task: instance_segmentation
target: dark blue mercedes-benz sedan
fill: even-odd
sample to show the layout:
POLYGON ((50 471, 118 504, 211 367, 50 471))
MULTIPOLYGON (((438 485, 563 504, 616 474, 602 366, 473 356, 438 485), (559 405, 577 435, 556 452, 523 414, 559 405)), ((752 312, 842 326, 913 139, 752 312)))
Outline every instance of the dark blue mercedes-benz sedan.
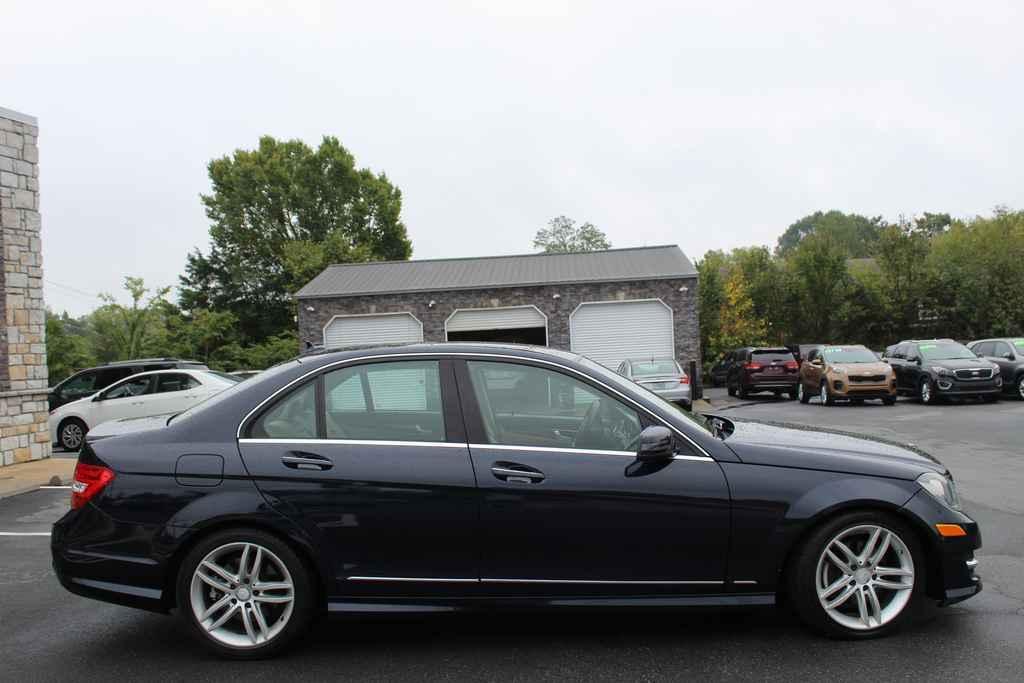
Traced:
POLYGON ((981 544, 978 525, 962 512, 952 476, 938 461, 907 447, 845 435, 685 413, 634 383, 580 356, 540 348, 477 344, 429 344, 321 353, 286 362, 179 415, 113 423, 92 432, 78 459, 70 511, 53 527, 53 562, 62 585, 76 594, 162 612, 177 611, 200 640, 227 657, 260 657, 279 652, 320 613, 429 612, 488 607, 585 608, 767 605, 785 597, 809 625, 830 636, 856 638, 880 635, 901 625, 917 601, 957 602, 981 591, 973 553, 981 544))

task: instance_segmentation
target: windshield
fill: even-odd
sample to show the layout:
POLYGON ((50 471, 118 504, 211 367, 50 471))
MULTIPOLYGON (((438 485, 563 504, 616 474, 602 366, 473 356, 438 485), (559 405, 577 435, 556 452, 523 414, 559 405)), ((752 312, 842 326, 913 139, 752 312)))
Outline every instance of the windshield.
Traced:
POLYGON ((641 391, 648 399, 664 408, 666 412, 683 417, 696 425, 713 434, 713 430, 708 419, 698 413, 690 411, 682 411, 675 405, 642 386, 628 380, 586 357, 577 355, 577 360, 584 365, 603 381, 627 393, 641 391))
POLYGON ((683 372, 675 360, 667 359, 665 360, 635 361, 631 361, 632 372, 634 376, 661 375, 671 374, 672 375, 679 375, 683 372))
POLYGON ((946 360, 955 359, 969 359, 976 358, 976 355, 969 349, 961 344, 954 342, 930 342, 928 343, 922 343, 918 346, 922 359, 926 361, 946 360))
MULTIPOLYGON (((168 419, 167 424, 191 418, 235 395, 241 391, 249 389, 256 385, 251 382, 243 382, 234 377, 235 383, 230 386, 182 412, 172 416, 168 419)), ((298 361, 292 361, 284 362, 261 373, 261 380, 274 376, 293 367, 298 361)))
POLYGON ((824 358, 831 363, 877 363, 878 359, 873 352, 862 346, 853 346, 851 347, 825 347, 823 351, 824 358))

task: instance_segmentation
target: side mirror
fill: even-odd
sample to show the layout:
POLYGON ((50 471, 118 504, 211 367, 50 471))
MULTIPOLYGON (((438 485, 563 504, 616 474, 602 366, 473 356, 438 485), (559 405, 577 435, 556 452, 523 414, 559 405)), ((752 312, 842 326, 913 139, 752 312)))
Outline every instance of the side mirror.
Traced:
POLYGON ((99 402, 103 400, 103 395, 98 393, 93 397, 92 402, 99 402))
POLYGON ((667 428, 660 425, 653 425, 645 428, 640 434, 637 455, 638 462, 655 462, 668 460, 672 458, 674 454, 672 432, 667 428))
POLYGON ((1014 356, 1012 352, 1005 352, 1001 357, 1007 360, 1014 360, 1014 356))

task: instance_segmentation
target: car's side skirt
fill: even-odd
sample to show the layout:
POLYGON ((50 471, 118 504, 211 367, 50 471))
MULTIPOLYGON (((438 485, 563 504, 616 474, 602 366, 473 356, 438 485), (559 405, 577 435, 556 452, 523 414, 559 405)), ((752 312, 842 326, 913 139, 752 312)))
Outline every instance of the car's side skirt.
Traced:
POLYGON ((744 593, 683 596, 588 597, 564 596, 509 598, 455 598, 442 600, 356 599, 329 600, 327 607, 328 612, 335 615, 372 613, 379 614, 459 612, 508 608, 531 609, 566 608, 682 608, 773 606, 776 601, 775 593, 744 593))

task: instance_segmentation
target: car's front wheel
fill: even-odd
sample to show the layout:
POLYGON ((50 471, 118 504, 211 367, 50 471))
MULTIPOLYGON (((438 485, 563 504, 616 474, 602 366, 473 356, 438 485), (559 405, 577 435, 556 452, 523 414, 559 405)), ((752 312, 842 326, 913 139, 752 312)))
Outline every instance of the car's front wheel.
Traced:
POLYGON ((830 392, 827 381, 822 381, 820 388, 820 401, 822 406, 831 406, 835 404, 835 401, 830 392))
POLYGON ((84 442, 85 436, 88 431, 86 424, 81 420, 77 418, 68 418, 61 423, 58 429, 58 439, 61 445, 65 450, 72 451, 78 451, 84 442))
POLYGON ((315 587, 309 571, 290 547, 272 534, 252 529, 230 529, 215 533, 199 542, 182 562, 178 577, 177 596, 179 611, 190 630, 208 647, 221 656, 240 659, 253 659, 275 655, 308 626, 314 613, 315 587))
POLYGON ((798 385, 797 393, 797 397, 801 404, 806 404, 810 401, 811 395, 806 391, 802 381, 798 385))
POLYGON ((1017 378, 1016 386, 1017 394, 1019 399, 1024 400, 1024 374, 1017 378))
POLYGON ((929 378, 926 377, 921 380, 919 387, 919 395, 920 401, 924 404, 934 404, 936 401, 936 397, 933 390, 932 383, 929 378))
POLYGON ((923 555, 916 536, 899 520, 879 512, 868 511, 841 515, 813 531, 794 557, 788 577, 791 597, 798 613, 807 624, 828 636, 843 638, 865 638, 883 635, 899 627, 913 612, 912 605, 921 599, 925 573, 923 555))

